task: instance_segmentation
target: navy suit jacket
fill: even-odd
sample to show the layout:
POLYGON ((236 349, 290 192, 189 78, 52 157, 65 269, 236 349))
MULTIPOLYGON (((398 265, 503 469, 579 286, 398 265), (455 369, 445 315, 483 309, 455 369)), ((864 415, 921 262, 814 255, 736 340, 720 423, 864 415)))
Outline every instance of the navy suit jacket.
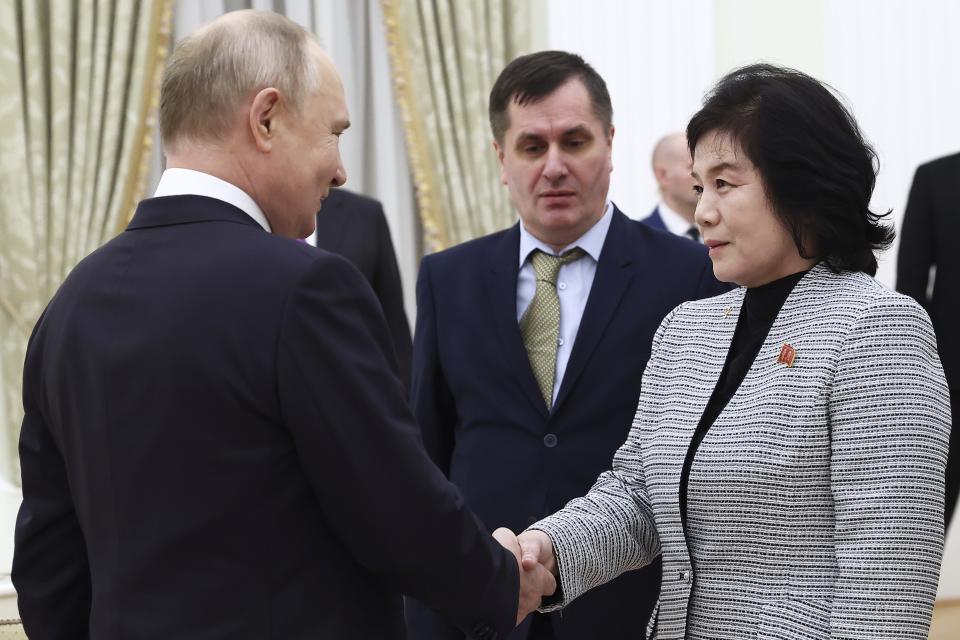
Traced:
POLYGON ((364 275, 380 302, 391 336, 405 388, 409 389, 412 343, 410 328, 404 307, 400 274, 387 222, 381 203, 376 200, 342 189, 331 189, 317 217, 317 247, 339 254, 346 258, 364 275))
POLYGON ((242 211, 218 200, 197 196, 172 196, 143 201, 127 230, 82 261, 61 286, 36 326, 28 348, 24 374, 25 415, 20 442, 24 500, 17 521, 13 578, 26 633, 34 640, 73 638, 130 639, 403 638, 402 592, 417 594, 481 637, 508 633, 515 623, 518 573, 515 558, 491 540, 426 454, 402 391, 380 307, 360 273, 341 257, 266 232, 242 211))
POLYGON ((659 207, 656 206, 650 215, 640 221, 653 228, 668 231, 669 231, 664 223, 659 211, 659 207))
MULTIPOLYGON (((414 346, 412 403, 429 454, 462 491, 469 504, 490 529, 505 525, 517 532, 587 492, 601 472, 610 468, 614 453, 626 439, 637 405, 642 374, 649 356, 653 335, 663 317, 682 301, 715 295, 729 289, 715 280, 705 247, 665 232, 655 231, 615 209, 576 338, 552 413, 547 411, 528 360, 518 326, 516 306, 520 238, 519 225, 423 258, 418 281, 418 312, 414 346)), ((659 591, 659 565, 624 576, 581 597, 552 620, 559 638, 636 638, 642 633, 659 591)), ((459 636, 422 605, 408 604, 409 635, 423 640, 459 636)), ((529 621, 510 637, 525 638, 529 621)))

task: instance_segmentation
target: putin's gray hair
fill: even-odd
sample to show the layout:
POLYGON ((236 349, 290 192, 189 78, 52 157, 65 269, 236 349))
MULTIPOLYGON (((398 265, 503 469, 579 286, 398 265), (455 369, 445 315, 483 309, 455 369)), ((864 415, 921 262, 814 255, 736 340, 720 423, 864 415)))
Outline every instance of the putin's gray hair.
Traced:
POLYGON ((316 56, 312 54, 310 44, 316 40, 308 31, 284 16, 268 11, 245 10, 228 14, 181 40, 171 54, 163 74, 160 101, 160 130, 164 147, 169 150, 180 141, 218 141, 225 135, 242 101, 256 92, 269 87, 276 88, 295 111, 301 111, 305 97, 319 90, 320 76, 316 56))

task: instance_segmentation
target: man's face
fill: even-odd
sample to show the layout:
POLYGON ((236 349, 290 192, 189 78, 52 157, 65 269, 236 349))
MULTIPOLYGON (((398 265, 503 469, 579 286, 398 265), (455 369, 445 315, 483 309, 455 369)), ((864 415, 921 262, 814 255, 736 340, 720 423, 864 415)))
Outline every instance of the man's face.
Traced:
POLYGON ((558 249, 572 243, 600 219, 604 211, 610 181, 613 127, 607 131, 593 110, 587 90, 579 79, 571 79, 542 100, 522 106, 511 101, 508 107, 509 127, 504 134, 502 143, 494 143, 501 165, 501 181, 508 187, 513 204, 528 231, 543 242, 558 249))
POLYGON ((340 78, 329 59, 317 48, 321 74, 320 91, 305 97, 302 113, 294 114, 288 111, 277 134, 273 156, 269 161, 270 187, 261 191, 258 201, 269 221, 274 232, 280 235, 302 238, 309 236, 315 229, 316 215, 331 186, 340 186, 347 180, 339 150, 339 136, 350 124, 340 78))

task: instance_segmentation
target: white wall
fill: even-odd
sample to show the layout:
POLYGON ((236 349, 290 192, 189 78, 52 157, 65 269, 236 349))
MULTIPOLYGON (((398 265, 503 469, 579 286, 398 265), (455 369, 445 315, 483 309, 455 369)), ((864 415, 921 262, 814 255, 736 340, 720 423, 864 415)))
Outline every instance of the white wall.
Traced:
MULTIPOLYGON (((960 3, 944 0, 808 0, 793 2, 786 0, 591 0, 545 0, 549 16, 545 46, 579 52, 605 77, 612 96, 616 132, 611 198, 633 217, 644 217, 658 200, 648 157, 655 139, 671 129, 683 128, 713 81, 736 66, 762 60, 792 66, 832 84, 845 98, 865 134, 878 151, 880 171, 873 199, 873 210, 893 210, 893 220, 899 225, 915 166, 935 157, 960 150, 960 75, 955 68, 960 58, 960 3)), ((954 526, 944 559, 940 597, 960 598, 960 524, 954 526)), ((882 257, 877 279, 891 287, 895 280, 895 247, 882 257)))
MULTIPOLYGON (((960 20, 960 4, 946 0, 921 0, 909 3, 892 0, 679 0, 669 3, 658 0, 595 0, 585 4, 576 0, 547 0, 549 19, 547 46, 580 52, 608 81, 615 113, 614 173, 610 196, 633 217, 643 217, 658 199, 648 164, 653 141, 670 129, 683 128, 707 89, 722 74, 739 65, 762 60, 792 66, 827 81, 842 93, 878 153, 881 167, 872 205, 878 210, 893 209, 893 220, 899 224, 915 166, 960 148, 960 77, 954 65, 960 58, 960 41, 955 32, 960 20)), ((882 258, 878 279, 890 287, 895 283, 895 247, 882 258)))
POLYGON ((650 163, 653 145, 663 133, 682 128, 697 109, 704 90, 715 77, 712 65, 714 43, 712 0, 678 0, 670 2, 654 2, 623 0, 596 0, 586 3, 575 0, 548 0, 548 46, 581 54, 604 78, 609 88, 614 111, 613 173, 611 179, 611 199, 628 215, 639 219, 649 214, 659 199, 650 163))

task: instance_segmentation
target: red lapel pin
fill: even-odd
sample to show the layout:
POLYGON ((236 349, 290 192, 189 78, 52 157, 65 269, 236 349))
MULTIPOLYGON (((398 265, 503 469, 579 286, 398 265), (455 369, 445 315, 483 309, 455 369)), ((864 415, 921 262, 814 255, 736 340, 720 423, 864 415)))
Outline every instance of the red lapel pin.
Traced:
POLYGON ((792 367, 796 356, 796 349, 791 345, 787 343, 784 343, 781 348, 777 359, 777 363, 784 364, 789 367, 792 367))

